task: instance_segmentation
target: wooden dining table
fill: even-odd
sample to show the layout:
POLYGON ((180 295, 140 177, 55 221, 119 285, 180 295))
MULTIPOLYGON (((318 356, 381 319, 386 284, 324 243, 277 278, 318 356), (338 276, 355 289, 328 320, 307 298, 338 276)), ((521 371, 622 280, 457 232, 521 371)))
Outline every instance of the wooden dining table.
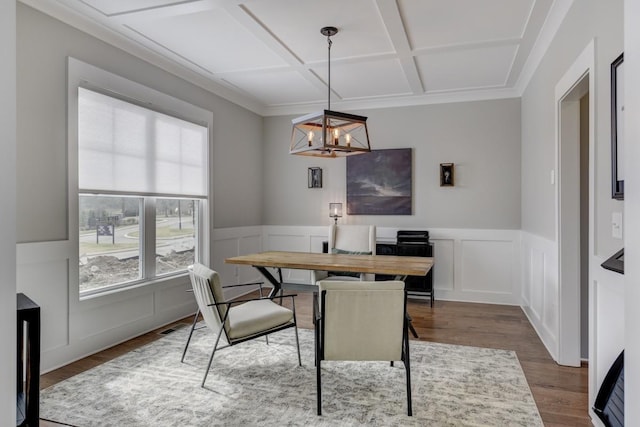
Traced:
POLYGON ((408 276, 425 276, 433 266, 433 258, 429 257, 396 256, 388 255, 362 255, 275 251, 269 251, 258 253, 225 258, 225 263, 251 266, 257 269, 273 286, 270 297, 276 296, 283 287, 281 268, 294 269, 349 272, 356 273, 367 273, 394 276, 396 280, 403 280, 408 276), (276 268, 278 272, 278 279, 267 268, 276 268))
MULTIPOLYGON (((258 253, 225 258, 225 263, 253 266, 274 286, 268 297, 273 298, 279 294, 283 286, 281 268, 293 269, 366 273, 394 276, 395 280, 403 280, 408 276, 426 276, 433 265, 433 257, 396 256, 392 255, 363 255, 273 251, 258 253), (277 279, 267 268, 276 268, 278 275, 277 279)), ((411 323, 411 317, 407 315, 411 332, 417 339, 418 335, 411 323)))

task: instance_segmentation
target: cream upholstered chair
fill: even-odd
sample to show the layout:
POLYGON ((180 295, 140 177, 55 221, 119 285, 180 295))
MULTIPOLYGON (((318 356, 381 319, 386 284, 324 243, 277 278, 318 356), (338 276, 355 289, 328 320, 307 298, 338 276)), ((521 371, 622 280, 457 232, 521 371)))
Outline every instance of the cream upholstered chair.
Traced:
POLYGON ((292 300, 292 310, 277 304, 268 298, 256 298, 231 301, 225 302, 219 274, 201 264, 197 263, 188 267, 188 271, 199 310, 207 327, 217 335, 216 340, 201 384, 203 388, 216 351, 243 342, 288 328, 294 328, 298 353, 298 362, 301 367, 301 360, 296 319, 294 295, 284 295, 292 300), (222 340, 223 346, 217 347, 222 340))
MULTIPOLYGON (((373 225, 340 225, 332 224, 329 229, 328 244, 328 253, 342 253, 376 255, 376 227, 373 225)), ((376 277, 371 274, 359 274, 352 277, 339 272, 313 271, 312 283, 316 284, 321 280, 368 280, 373 281, 376 277)))
POLYGON ((406 370, 407 412, 410 417, 412 412, 408 326, 409 321, 406 310, 406 295, 404 281, 319 281, 319 291, 314 294, 314 310, 317 392, 317 412, 320 416, 322 412, 321 385, 321 362, 329 360, 338 361, 391 361, 391 366, 395 360, 403 361, 406 370))

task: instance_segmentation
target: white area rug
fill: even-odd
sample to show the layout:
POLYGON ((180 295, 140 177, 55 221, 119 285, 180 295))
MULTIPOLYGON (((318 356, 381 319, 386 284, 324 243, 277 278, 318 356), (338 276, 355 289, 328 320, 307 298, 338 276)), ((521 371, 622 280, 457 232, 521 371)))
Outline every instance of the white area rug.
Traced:
POLYGON ((515 353, 510 351, 411 341, 413 417, 406 416, 406 388, 404 367, 401 361, 390 367, 388 362, 323 362, 323 416, 316 416, 316 382, 313 351, 313 331, 299 329, 303 366, 298 367, 293 328, 270 336, 268 347, 262 338, 217 351, 205 389, 200 384, 213 343, 213 335, 206 328, 195 332, 184 364, 179 361, 189 328, 183 328, 157 341, 41 391, 41 418, 81 427, 104 426, 282 426, 543 426, 539 414, 515 353))

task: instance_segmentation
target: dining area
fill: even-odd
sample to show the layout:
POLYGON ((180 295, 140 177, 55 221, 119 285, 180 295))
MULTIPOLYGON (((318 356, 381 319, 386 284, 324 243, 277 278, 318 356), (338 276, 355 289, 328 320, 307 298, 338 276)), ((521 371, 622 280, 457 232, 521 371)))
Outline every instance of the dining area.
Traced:
MULTIPOLYGON (((418 338, 407 311, 407 294, 404 281, 407 276, 425 276, 434 264, 431 257, 403 257, 334 249, 331 253, 315 253, 283 251, 268 251, 226 258, 224 263, 254 267, 271 286, 270 294, 263 296, 261 282, 259 296, 248 295, 233 299, 225 299, 224 286, 217 272, 197 263, 189 267, 189 274, 198 308, 180 360, 183 364, 198 320, 201 316, 207 328, 215 334, 215 341, 201 384, 204 389, 216 351, 262 337, 269 343, 269 336, 289 328, 294 328, 298 367, 302 365, 295 299, 298 294, 289 292, 291 288, 313 292, 312 311, 314 346, 313 363, 316 368, 316 394, 317 416, 322 415, 322 361, 388 361, 393 369, 394 361, 402 362, 405 371, 406 389, 406 414, 413 416, 410 358, 409 330, 418 338), (327 271, 327 276, 311 285, 292 285, 283 281, 282 269, 310 270, 314 273, 327 271), (392 280, 366 281, 367 275, 392 276, 392 280)), ((367 234, 367 226, 356 226, 363 236, 367 234)), ((336 232, 334 224, 330 229, 334 240, 336 232)), ((243 283, 226 287, 242 287, 243 283)), ((254 282, 245 285, 255 286, 254 282)))

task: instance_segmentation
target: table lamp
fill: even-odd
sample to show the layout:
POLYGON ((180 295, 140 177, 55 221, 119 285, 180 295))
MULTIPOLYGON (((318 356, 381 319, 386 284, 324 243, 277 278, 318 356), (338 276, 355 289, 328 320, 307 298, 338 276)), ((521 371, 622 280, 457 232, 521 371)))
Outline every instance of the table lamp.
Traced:
POLYGON ((329 206, 329 216, 334 219, 335 223, 336 225, 337 223, 337 219, 341 217, 342 217, 342 203, 330 203, 329 206))

